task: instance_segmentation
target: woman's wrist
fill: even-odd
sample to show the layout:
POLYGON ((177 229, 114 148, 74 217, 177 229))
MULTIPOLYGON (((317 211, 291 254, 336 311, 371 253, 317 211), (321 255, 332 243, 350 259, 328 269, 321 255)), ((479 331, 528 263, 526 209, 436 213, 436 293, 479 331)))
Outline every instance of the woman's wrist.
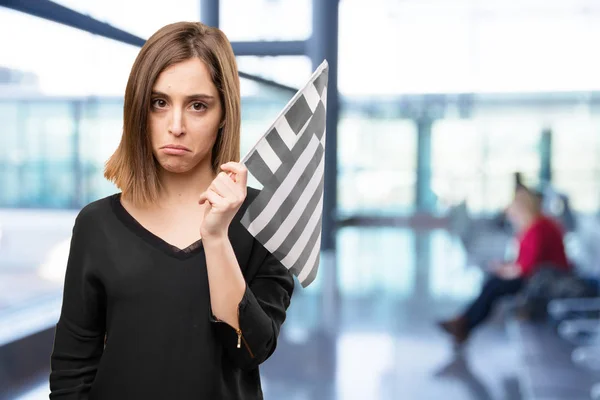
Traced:
POLYGON ((211 246, 218 246, 223 244, 229 242, 229 238, 226 232, 222 233, 204 234, 202 234, 202 240, 204 247, 211 246))

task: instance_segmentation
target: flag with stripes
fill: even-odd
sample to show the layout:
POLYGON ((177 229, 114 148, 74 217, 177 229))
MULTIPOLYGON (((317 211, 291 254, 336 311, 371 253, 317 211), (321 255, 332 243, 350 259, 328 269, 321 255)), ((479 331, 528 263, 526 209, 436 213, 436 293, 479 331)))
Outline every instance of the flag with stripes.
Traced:
POLYGON ((315 279, 320 259, 324 172, 327 80, 328 82, 328 65, 325 60, 315 71, 305 86, 296 93, 264 135, 242 161, 253 176, 263 185, 263 189, 254 201, 248 207, 241 221, 244 227, 287 268, 298 278, 302 286, 306 287, 315 279))

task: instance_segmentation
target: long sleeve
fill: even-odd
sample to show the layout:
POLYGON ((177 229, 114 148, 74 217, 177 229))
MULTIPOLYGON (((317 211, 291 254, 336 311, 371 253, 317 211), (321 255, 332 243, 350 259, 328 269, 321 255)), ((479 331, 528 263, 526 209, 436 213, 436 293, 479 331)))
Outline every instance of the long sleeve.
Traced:
POLYGON ((543 256, 542 249, 543 244, 541 240, 540 233, 536 231, 531 231, 524 239, 521 243, 518 256, 516 263, 521 269, 522 275, 527 277, 531 275, 533 271, 540 263, 544 261, 542 257, 543 256))
POLYGON ((242 299, 238 307, 240 332, 236 332, 232 327, 225 323, 213 320, 215 326, 218 331, 218 335, 229 357, 237 367, 247 370, 255 368, 267 359, 275 351, 280 328, 286 317, 286 311, 289 306, 294 287, 294 281, 292 276, 286 268, 272 255, 259 245, 263 256, 258 266, 258 271, 249 281, 242 299))
POLYGON ((86 225, 80 213, 74 225, 65 279, 62 309, 60 317, 56 327, 54 343, 51 359, 51 368, 50 379, 51 399, 87 399, 89 391, 94 380, 99 362, 103 352, 105 328, 105 297, 103 288, 92 270, 92 258, 89 253, 91 246, 89 231, 90 224, 86 225))

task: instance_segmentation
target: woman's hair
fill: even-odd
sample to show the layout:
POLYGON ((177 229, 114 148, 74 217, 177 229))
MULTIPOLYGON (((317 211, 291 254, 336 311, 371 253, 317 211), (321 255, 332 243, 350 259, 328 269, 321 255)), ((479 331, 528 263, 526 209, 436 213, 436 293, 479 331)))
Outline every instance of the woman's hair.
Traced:
POLYGON ((211 154, 213 172, 217 172, 220 165, 232 161, 240 161, 240 126, 241 122, 239 78, 236 61, 230 42, 221 30, 196 22, 180 22, 165 26, 152 35, 143 46, 134 63, 127 83, 124 101, 124 121, 122 138, 118 148, 106 163, 104 177, 111 181, 123 192, 123 196, 136 204, 146 204, 154 202, 157 198, 160 190, 160 183, 158 177, 158 164, 153 155, 150 135, 148 131, 148 118, 151 106, 151 97, 152 89, 160 73, 171 66, 195 57, 204 62, 209 69, 213 82, 219 93, 223 114, 220 130, 211 154))
POLYGON ((523 209, 529 214, 535 216, 539 215, 541 212, 542 200, 539 194, 536 193, 528 188, 524 186, 516 190, 514 202, 523 209))

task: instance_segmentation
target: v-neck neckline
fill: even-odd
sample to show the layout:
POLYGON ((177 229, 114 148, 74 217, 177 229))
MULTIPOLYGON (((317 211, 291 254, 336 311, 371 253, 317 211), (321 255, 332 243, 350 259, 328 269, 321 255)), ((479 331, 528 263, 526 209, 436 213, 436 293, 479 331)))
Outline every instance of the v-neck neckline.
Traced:
POLYGON ((116 193, 111 198, 112 207, 118 219, 130 230, 153 247, 158 249, 170 256, 182 260, 188 259, 199 253, 203 252, 202 239, 200 239, 183 249, 169 243, 146 228, 127 211, 121 202, 121 193, 116 193))

